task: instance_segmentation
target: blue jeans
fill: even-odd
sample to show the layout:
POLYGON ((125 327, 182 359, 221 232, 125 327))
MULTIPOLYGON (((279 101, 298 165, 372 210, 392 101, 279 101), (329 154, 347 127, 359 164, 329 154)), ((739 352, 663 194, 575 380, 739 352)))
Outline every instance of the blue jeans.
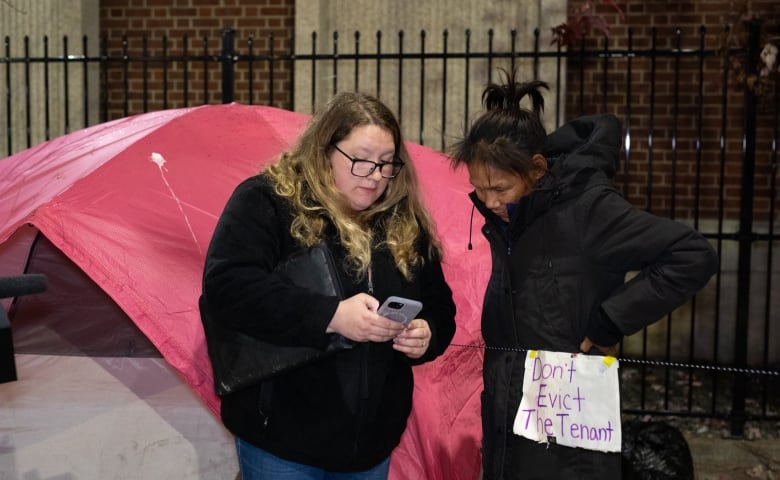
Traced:
POLYGON ((386 480, 388 475, 390 461, 389 457, 375 467, 366 471, 345 473, 331 472, 318 468, 282 459, 266 451, 256 447, 236 437, 236 447, 242 480, 386 480))

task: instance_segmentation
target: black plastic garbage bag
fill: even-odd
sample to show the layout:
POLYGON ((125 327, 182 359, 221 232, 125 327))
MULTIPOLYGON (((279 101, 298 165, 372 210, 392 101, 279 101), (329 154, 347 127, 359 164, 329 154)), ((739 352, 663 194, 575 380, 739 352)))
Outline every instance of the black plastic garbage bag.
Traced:
POLYGON ((681 432, 675 427, 665 422, 646 422, 638 420, 623 421, 622 432, 623 480, 694 480, 693 462, 689 446, 681 432))

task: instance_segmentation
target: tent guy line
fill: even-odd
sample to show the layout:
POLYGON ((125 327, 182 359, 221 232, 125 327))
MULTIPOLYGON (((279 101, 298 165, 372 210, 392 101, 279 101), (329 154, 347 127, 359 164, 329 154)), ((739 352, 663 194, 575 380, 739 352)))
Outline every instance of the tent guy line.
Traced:
POLYGON ((165 171, 164 166, 166 161, 160 153, 154 152, 151 155, 151 161, 155 163, 158 166, 162 179, 171 195, 175 199, 177 206, 183 217, 195 244, 199 254, 203 255, 203 250, 192 227, 189 217, 186 214, 183 208, 180 200, 173 190, 165 175, 165 171))

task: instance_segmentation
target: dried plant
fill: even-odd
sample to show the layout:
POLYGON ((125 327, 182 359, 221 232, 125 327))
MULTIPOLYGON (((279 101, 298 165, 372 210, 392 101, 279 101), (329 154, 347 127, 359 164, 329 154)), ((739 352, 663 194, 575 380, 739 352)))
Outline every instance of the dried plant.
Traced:
MULTIPOLYGON (((553 37, 551 44, 557 43, 562 46, 572 47, 591 30, 595 30, 607 37, 609 36, 609 24, 603 16, 595 14, 595 9, 594 2, 585 0, 580 5, 574 7, 571 15, 566 22, 552 28, 553 37)), ((623 12, 617 4, 616 0, 602 0, 602 3, 612 6, 620 16, 623 19, 623 12)))
POLYGON ((780 75, 780 67, 778 63, 778 45, 780 45, 780 25, 776 16, 772 15, 768 12, 757 12, 751 11, 749 0, 742 0, 735 5, 720 41, 719 49, 729 74, 731 85, 736 89, 748 88, 758 96, 771 93, 780 75), (750 36, 750 25, 755 25, 759 30, 761 50, 757 60, 753 58, 748 58, 746 49, 750 36))

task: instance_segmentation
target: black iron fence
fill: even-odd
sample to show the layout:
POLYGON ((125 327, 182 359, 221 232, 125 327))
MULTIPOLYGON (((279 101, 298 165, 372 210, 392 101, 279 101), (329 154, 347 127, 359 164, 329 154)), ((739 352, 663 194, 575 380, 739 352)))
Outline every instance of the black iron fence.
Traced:
POLYGON ((536 31, 530 49, 522 50, 515 30, 495 49, 492 30, 484 47, 473 49, 470 31, 453 50, 446 30, 432 52, 427 50, 429 39, 423 31, 410 50, 403 32, 389 41, 379 33, 367 43, 358 33, 346 41, 335 33, 325 41, 313 33, 310 46, 299 45, 284 51, 273 51, 278 39, 268 38, 269 51, 257 53, 251 38, 236 46, 236 32, 226 30, 215 49, 213 39, 197 39, 199 53, 188 51, 194 41, 185 37, 173 54, 165 37, 152 49, 143 37, 140 50, 133 50, 126 39, 118 51, 109 51, 105 39, 93 57, 85 37, 79 54, 71 54, 66 37, 60 54, 49 55, 47 39, 38 43, 44 54, 31 54, 29 38, 23 40, 23 55, 11 56, 12 42, 6 37, 2 67, 4 150, 8 155, 62 133, 123 116, 155 110, 233 101, 272 105, 309 112, 338 89, 370 90, 391 106, 402 121, 407 138, 437 148, 445 148, 479 108, 479 93, 499 68, 518 68, 526 78, 544 78, 551 86, 546 117, 553 128, 569 117, 608 110, 623 119, 625 145, 617 181, 626 197, 642 208, 691 224, 711 239, 721 256, 721 271, 695 299, 644 331, 627 339, 622 346, 625 412, 728 418, 734 434, 740 435, 747 420, 778 420, 780 384, 780 299, 775 288, 780 270, 774 251, 780 239, 776 231, 777 202, 778 81, 767 83, 762 91, 733 82, 731 58, 740 58, 747 76, 755 72, 761 46, 757 28, 751 28, 745 47, 731 49, 705 48, 705 28, 695 35, 658 39, 655 31, 636 49, 631 31, 618 47, 606 40, 585 41, 577 48, 548 47, 536 31))

